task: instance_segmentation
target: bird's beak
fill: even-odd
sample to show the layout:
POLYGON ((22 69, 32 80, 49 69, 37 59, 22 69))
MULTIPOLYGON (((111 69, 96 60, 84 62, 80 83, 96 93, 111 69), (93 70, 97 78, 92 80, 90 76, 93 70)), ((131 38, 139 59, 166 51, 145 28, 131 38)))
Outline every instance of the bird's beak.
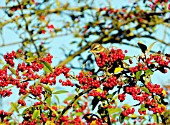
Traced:
POLYGON ((88 53, 92 53, 92 50, 89 50, 88 53))

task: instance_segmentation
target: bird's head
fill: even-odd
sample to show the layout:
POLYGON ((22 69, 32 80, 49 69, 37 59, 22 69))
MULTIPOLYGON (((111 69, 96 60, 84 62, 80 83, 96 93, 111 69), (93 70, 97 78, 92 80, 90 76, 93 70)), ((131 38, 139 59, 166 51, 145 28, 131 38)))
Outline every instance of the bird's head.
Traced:
POLYGON ((106 50, 102 45, 98 43, 95 43, 91 45, 90 53, 91 52, 92 53, 96 56, 100 54, 100 52, 104 52, 106 50))

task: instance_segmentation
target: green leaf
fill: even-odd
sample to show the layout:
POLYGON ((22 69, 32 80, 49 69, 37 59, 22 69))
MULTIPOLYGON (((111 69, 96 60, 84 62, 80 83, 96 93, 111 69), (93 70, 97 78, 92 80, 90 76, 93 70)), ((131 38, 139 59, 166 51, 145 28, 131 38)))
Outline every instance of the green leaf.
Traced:
POLYGON ((94 78, 98 76, 99 75, 92 75, 89 77, 94 78))
POLYGON ((73 94, 69 96, 63 101, 68 101, 74 99, 75 95, 76 94, 73 94))
POLYGON ((76 116, 83 116, 84 113, 82 112, 76 112, 76 114, 75 112, 76 116))
POLYGON ((22 116, 26 116, 25 115, 29 109, 30 108, 27 108, 23 110, 22 115, 22 116))
POLYGON ((9 64, 5 64, 2 68, 4 71, 5 67, 9 67, 10 65, 9 64))
POLYGON ((129 117, 132 119, 136 119, 138 116, 135 114, 131 114, 129 117))
POLYGON ((53 70, 50 64, 46 62, 42 62, 44 61, 40 62, 44 65, 44 69, 47 73, 52 72, 53 72, 53 70))
POLYGON ((160 122, 159 121, 157 114, 153 114, 153 118, 156 123, 160 122))
POLYGON ((68 91, 64 90, 59 90, 57 91, 56 91, 52 94, 59 94, 68 93, 68 91))
POLYGON ((74 41, 70 42, 70 44, 74 44, 78 42, 77 41, 74 41))
POLYGON ((33 53, 31 52, 27 52, 26 55, 30 57, 33 57, 33 53))
POLYGON ((138 71, 137 73, 136 71, 136 80, 139 80, 142 73, 142 71, 138 71))
POLYGON ((1 58, 0 60, 0 64, 4 64, 3 60, 1 58))
POLYGON ((60 101, 58 97, 59 96, 54 95, 54 96, 56 99, 59 104, 60 102, 60 101))
POLYGON ((154 98, 158 103, 162 103, 161 102, 160 96, 155 95, 154 98))
POLYGON ((12 110, 13 110, 17 112, 18 114, 19 112, 17 106, 18 108, 18 104, 13 102, 10 103, 12 110))
POLYGON ((16 71, 12 68, 10 66, 9 70, 16 76, 16 71))
POLYGON ((121 112, 122 111, 121 108, 109 108, 108 110, 109 114, 112 114, 117 112, 121 112))
POLYGON ((126 117, 122 114, 120 114, 119 118, 119 122, 122 123, 124 122, 124 118, 126 117))
POLYGON ((141 87, 141 91, 142 90, 148 94, 150 94, 150 93, 149 89, 145 87, 141 87))
POLYGON ((34 62, 36 58, 32 57, 28 58, 26 61, 27 63, 32 62, 34 62))
POLYGON ((56 0, 56 4, 59 9, 61 5, 60 0, 56 0))
POLYGON ((113 98, 113 94, 109 94, 108 96, 107 94, 107 98, 112 99, 113 98))
POLYGON ((124 60, 127 60, 133 57, 130 56, 126 56, 125 55, 124 60))
POLYGON ((141 104, 140 110, 143 111, 144 111, 148 108, 145 108, 145 104, 141 104))
POLYGON ((20 96, 20 99, 23 100, 30 94, 27 94, 25 95, 20 96))
POLYGON ((151 49, 156 42, 154 42, 148 47, 147 52, 148 53, 149 53, 151 49))
POLYGON ((52 91, 50 87, 48 86, 50 85, 44 85, 43 87, 45 91, 46 91, 50 94, 52 94, 52 91))
POLYGON ((50 107, 51 103, 51 96, 50 96, 46 99, 46 102, 50 107))
POLYGON ((38 116, 40 116, 40 110, 34 110, 32 117, 32 119, 37 119, 38 116))
POLYGON ((115 74, 120 72, 124 70, 124 68, 118 67, 116 69, 115 67, 114 74, 115 74))
POLYGON ((151 75, 153 75, 153 71, 152 71, 149 69, 148 68, 145 72, 145 74, 146 76, 151 75))

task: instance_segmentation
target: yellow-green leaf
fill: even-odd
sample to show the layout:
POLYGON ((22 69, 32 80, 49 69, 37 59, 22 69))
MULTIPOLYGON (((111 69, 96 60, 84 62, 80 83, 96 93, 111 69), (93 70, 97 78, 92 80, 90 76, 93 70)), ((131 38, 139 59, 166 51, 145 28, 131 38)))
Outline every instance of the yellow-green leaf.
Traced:
POLYGON ((45 91, 46 91, 50 94, 52 94, 51 88, 47 85, 44 85, 43 87, 45 91))
POLYGON ((60 0, 56 0, 56 4, 59 9, 60 7, 60 0))
POLYGON ((139 80, 142 73, 142 71, 138 71, 137 73, 136 71, 136 80, 139 80))
POLYGON ((40 116, 40 110, 34 110, 32 117, 32 119, 37 119, 38 116, 40 116))
POLYGON ((33 57, 33 53, 31 52, 27 52, 26 55, 30 57, 33 57))
POLYGON ((59 90, 57 91, 56 91, 52 94, 59 94, 68 93, 68 91, 64 90, 59 90))
POLYGON ((148 108, 145 108, 145 104, 141 104, 140 111, 144 111, 148 108))
POLYGON ((51 96, 50 96, 46 99, 46 102, 50 107, 51 103, 51 96))
POLYGON ((2 68, 4 71, 5 67, 11 66, 9 64, 5 64, 2 68))
POLYGON ((42 62, 44 61, 40 62, 44 65, 44 69, 47 73, 52 72, 53 72, 53 70, 50 64, 46 62, 42 62))
POLYGON ((158 123, 159 121, 157 114, 153 114, 153 116, 154 122, 158 123))
POLYGON ((58 97, 59 96, 54 95, 54 96, 56 99, 59 104, 60 102, 60 101, 58 97))
POLYGON ((27 63, 35 61, 35 58, 33 57, 31 57, 27 59, 26 62, 29 62, 27 63))
POLYGON ((68 101, 74 99, 75 95, 76 94, 73 94, 69 96, 63 101, 68 101))
POLYGON ((150 93, 149 89, 145 87, 141 87, 141 91, 142 90, 148 94, 150 94, 150 93))
POLYGON ((148 53, 149 53, 151 49, 156 42, 154 42, 148 47, 147 52, 148 53))
POLYGON ((116 69, 115 67, 114 73, 118 73, 124 70, 124 68, 118 67, 116 69))
POLYGON ((132 58, 131 56, 125 56, 124 59, 125 60, 132 58))
POLYGON ((109 114, 118 113, 116 112, 121 112, 123 110, 120 108, 109 108, 108 110, 109 114))
POLYGON ((17 107, 19 105, 16 103, 12 102, 10 103, 12 110, 13 110, 17 112, 18 114, 19 112, 17 107))
POLYGON ((152 69, 147 69, 145 72, 145 74, 146 76, 151 75, 153 75, 153 71, 150 70, 152 69))
POLYGON ((15 75, 16 75, 16 71, 12 68, 10 66, 9 70, 15 75))
POLYGON ((98 88, 93 90, 96 90, 98 92, 102 92, 102 89, 98 88))

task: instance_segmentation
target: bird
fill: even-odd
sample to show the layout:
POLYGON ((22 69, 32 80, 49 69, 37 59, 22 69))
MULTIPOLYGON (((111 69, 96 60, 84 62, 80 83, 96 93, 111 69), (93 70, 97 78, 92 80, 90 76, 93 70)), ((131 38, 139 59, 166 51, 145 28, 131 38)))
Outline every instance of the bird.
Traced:
MULTIPOLYGON (((117 61, 115 62, 108 67, 105 66, 99 69, 100 70, 104 71, 104 73, 110 76, 112 72, 113 73, 118 72, 115 70, 120 70, 121 68, 121 70, 125 67, 127 67, 127 64, 125 62, 121 61, 117 61)), ((89 53, 90 52, 95 56, 95 60, 100 57, 100 53, 102 52, 108 55, 111 54, 111 50, 108 48, 103 47, 101 44, 97 43, 93 43, 91 46, 89 53)))
POLYGON ((95 43, 91 45, 91 47, 90 52, 94 54, 95 58, 98 58, 100 56, 100 52, 105 52, 103 53, 109 54, 110 52, 110 50, 109 49, 104 47, 100 44, 99 43, 95 43))
MULTIPOLYGON (((95 60, 100 57, 100 53, 102 52, 106 54, 109 54, 110 52, 110 50, 109 49, 104 47, 100 44, 99 43, 95 43, 93 44, 92 44, 89 52, 90 52, 95 56, 95 60)), ((105 75, 108 74, 106 75, 111 74, 107 71, 111 68, 109 67, 102 67, 104 68, 99 68, 98 72, 99 71, 104 71, 105 75)))

